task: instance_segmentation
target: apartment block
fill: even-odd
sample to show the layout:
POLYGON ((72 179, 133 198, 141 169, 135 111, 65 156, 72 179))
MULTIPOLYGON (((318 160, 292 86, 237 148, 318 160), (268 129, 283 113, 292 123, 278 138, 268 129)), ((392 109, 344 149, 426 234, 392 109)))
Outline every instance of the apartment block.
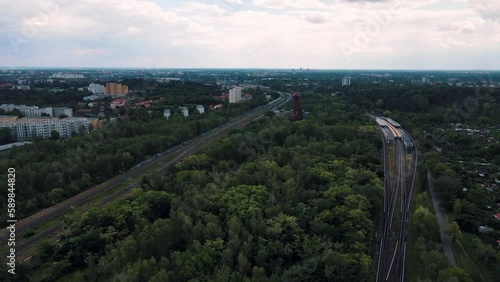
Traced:
POLYGON ((20 118, 9 116, 0 116, 0 127, 6 127, 11 128, 13 136, 19 141, 31 140, 33 137, 38 136, 44 138, 49 138, 52 131, 54 130, 58 132, 61 138, 67 138, 71 137, 73 133, 78 133, 80 130, 89 131, 92 120, 85 118, 66 118, 62 119, 56 118, 20 118))
POLYGON ((29 117, 38 117, 46 115, 53 117, 60 117, 61 115, 65 115, 68 117, 73 117, 73 108, 67 108, 63 107, 55 108, 50 107, 40 108, 37 106, 15 105, 13 104, 0 104, 0 109, 2 109, 6 112, 11 112, 15 109, 19 110, 24 116, 29 117))
POLYGON ((127 94, 128 92, 128 86, 126 85, 122 85, 118 83, 106 83, 105 89, 104 90, 104 94, 111 94, 120 95, 127 94))

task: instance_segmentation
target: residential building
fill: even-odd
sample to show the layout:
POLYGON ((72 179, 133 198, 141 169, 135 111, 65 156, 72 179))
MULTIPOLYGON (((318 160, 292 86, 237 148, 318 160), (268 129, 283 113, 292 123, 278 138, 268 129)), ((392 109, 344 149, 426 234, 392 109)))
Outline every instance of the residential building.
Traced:
POLYGON ((119 84, 120 83, 106 83, 105 89, 104 90, 104 94, 114 94, 123 95, 128 93, 128 86, 119 84))
POLYGON ((350 86, 351 84, 351 77, 347 76, 346 75, 343 79, 342 77, 342 86, 350 86))
POLYGON ((39 136, 43 138, 49 138, 53 130, 57 131, 61 138, 69 138, 74 133, 80 132, 80 130, 89 131, 91 120, 86 118, 66 118, 62 119, 58 118, 20 118, 9 116, 0 116, 0 127, 6 127, 11 128, 13 136, 19 141, 31 140, 34 136, 39 136))
POLYGON ((197 105, 196 108, 197 111, 201 114, 205 113, 205 109, 204 109, 203 105, 197 105))
POLYGON ((104 94, 105 90, 105 86, 100 84, 90 83, 92 84, 89 84, 88 90, 94 94, 104 94))
POLYGON ((16 89, 25 91, 30 90, 30 86, 28 85, 16 85, 18 86, 13 86, 13 89, 16 89))
POLYGON ((190 116, 189 115, 189 111, 187 107, 180 107, 182 114, 186 117, 190 116))
POLYGON ((163 115, 167 118, 169 118, 171 115, 171 110, 170 109, 166 109, 163 111, 163 115))
POLYGON ((29 117, 38 116, 42 116, 42 114, 52 115, 52 108, 40 108, 36 106, 17 105, 11 104, 2 104, 1 106, 0 104, 0 109, 4 110, 6 112, 11 112, 15 110, 16 108, 23 115, 29 117))
POLYGON ((241 92, 242 88, 238 87, 233 87, 235 88, 230 89, 229 94, 229 103, 239 103, 241 100, 241 92))
POLYGON ((24 116, 29 117, 39 117, 44 115, 48 115, 54 117, 58 117, 61 115, 65 115, 69 117, 73 117, 73 108, 51 108, 53 107, 40 108, 36 106, 16 105, 12 104, 0 104, 0 109, 2 109, 6 112, 11 112, 15 109, 19 110, 24 116))
POLYGON ((61 115, 65 115, 67 117, 73 117, 73 109, 71 108, 52 108, 52 117, 60 117, 61 115))
POLYGON ((135 108, 149 108, 153 105, 151 104, 157 101, 151 100, 146 100, 148 101, 137 102, 135 106, 137 107, 135 108))
POLYGON ((124 106, 128 101, 127 99, 115 99, 110 102, 110 108, 115 109, 115 108, 124 106))

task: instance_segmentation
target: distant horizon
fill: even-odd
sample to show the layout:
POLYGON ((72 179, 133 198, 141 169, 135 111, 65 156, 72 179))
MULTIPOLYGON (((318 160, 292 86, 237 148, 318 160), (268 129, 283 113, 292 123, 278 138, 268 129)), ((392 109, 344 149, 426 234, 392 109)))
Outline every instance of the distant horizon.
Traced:
POLYGON ((429 71, 446 72, 451 71, 490 72, 499 72, 500 68, 496 69, 395 69, 373 68, 346 69, 340 68, 336 69, 332 68, 276 68, 254 67, 244 68, 246 67, 235 67, 231 68, 225 67, 199 67, 201 68, 193 67, 160 67, 156 68, 148 67, 90 67, 68 66, 64 67, 50 66, 0 66, 0 70, 27 69, 40 69, 63 70, 136 70, 266 70, 289 71, 362 71, 390 71, 413 72, 424 72, 429 71))

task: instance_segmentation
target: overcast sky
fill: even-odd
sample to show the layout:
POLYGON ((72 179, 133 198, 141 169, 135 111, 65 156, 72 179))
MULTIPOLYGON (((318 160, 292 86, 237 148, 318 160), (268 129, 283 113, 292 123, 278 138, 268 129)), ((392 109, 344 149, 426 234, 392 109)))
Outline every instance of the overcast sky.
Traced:
POLYGON ((500 0, 221 0, 169 1, 151 0, 0 0, 0 66, 89 67, 204 68, 293 68, 334 69, 500 69, 500 0))

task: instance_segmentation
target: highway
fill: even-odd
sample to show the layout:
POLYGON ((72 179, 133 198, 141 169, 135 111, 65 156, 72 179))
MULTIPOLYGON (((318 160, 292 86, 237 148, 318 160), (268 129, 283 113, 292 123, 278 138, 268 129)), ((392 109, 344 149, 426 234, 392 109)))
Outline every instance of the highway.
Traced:
MULTIPOLYGON (((186 157, 194 153, 205 145, 214 140, 227 133, 232 129, 242 126, 252 121, 262 117, 265 112, 272 111, 281 107, 291 100, 291 95, 288 93, 279 93, 281 97, 265 105, 251 111, 211 131, 194 138, 147 160, 136 166, 132 169, 109 180, 101 184, 89 189, 62 202, 41 211, 16 223, 16 233, 19 239, 25 231, 33 229, 51 220, 62 216, 72 211, 77 207, 93 200, 119 185, 136 177, 152 171, 161 172, 170 168, 186 157)), ((42 240, 53 237, 61 232, 62 222, 61 222, 23 241, 19 240, 16 243, 16 257, 27 257, 37 243, 42 240)), ((140 180, 135 180, 124 188, 100 200, 99 204, 103 205, 129 194, 134 187, 138 187, 140 180)), ((4 227, 0 232, 0 241, 4 242, 8 239, 9 231, 4 227)), ((7 251, 2 254, 7 255, 7 251)))
POLYGON ((377 263, 377 274, 376 281, 405 281, 405 271, 406 261, 410 205, 415 183, 417 160, 416 148, 412 138, 398 123, 390 119, 369 115, 377 120, 376 121, 383 133, 383 153, 385 177, 384 180, 384 207, 379 228, 377 250, 375 258, 377 263))

